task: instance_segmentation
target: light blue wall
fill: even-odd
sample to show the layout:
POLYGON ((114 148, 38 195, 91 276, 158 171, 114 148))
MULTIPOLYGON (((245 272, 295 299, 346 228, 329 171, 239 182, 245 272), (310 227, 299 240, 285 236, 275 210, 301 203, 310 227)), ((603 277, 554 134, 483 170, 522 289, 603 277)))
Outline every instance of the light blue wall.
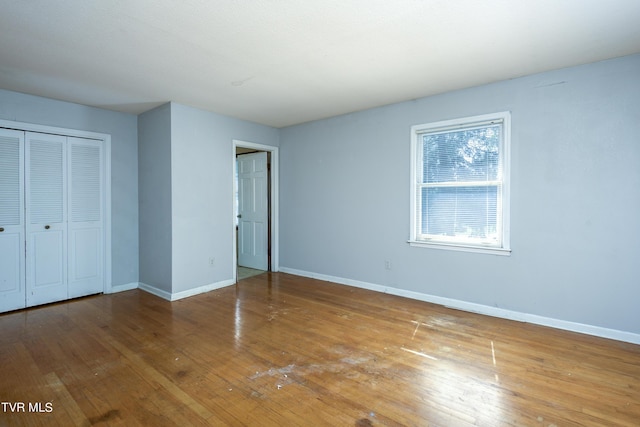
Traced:
POLYGON ((57 127, 111 134, 111 205, 112 283, 115 286, 138 282, 138 190, 137 185, 138 171, 137 128, 137 116, 106 110, 8 91, 0 89, 0 119, 57 127))
POLYGON ((175 293, 232 278, 232 139, 280 146, 280 265, 285 267, 621 331, 640 333, 640 222, 636 221, 640 208, 640 77, 640 56, 634 56, 526 77, 322 120, 279 130, 176 104, 168 104, 150 112, 137 116, 0 90, 0 119, 112 134, 112 285, 141 281, 175 293), (504 257, 409 247, 409 133, 410 125, 506 110, 512 111, 512 256, 504 257), (158 226, 169 226, 172 240, 155 243, 158 226), (208 267, 208 257, 216 257, 216 267, 208 267), (392 261, 392 270, 385 270, 385 260, 392 261))
POLYGON ((173 253, 172 292, 176 293, 233 279, 234 200, 233 185, 233 139, 275 146, 279 145, 279 133, 278 129, 178 104, 171 103, 172 218, 173 224, 173 253), (215 266, 209 266, 209 257, 215 257, 215 266))
POLYGON ((640 163, 640 55, 526 77, 406 102, 281 129, 280 220, 280 258, 282 267, 406 290, 566 321, 640 334, 640 163), (410 129, 411 125, 508 110, 512 112, 512 144, 511 257, 410 247, 406 242, 409 236, 410 129), (385 270, 385 260, 391 261, 392 270, 385 270))
POLYGON ((140 258, 140 282, 167 292, 171 292, 172 259, 171 176, 171 113, 170 104, 165 104, 138 116, 138 135, 139 177, 138 182, 140 219, 139 224, 140 258))
POLYGON ((232 280, 234 275, 233 254, 234 225, 233 160, 233 139, 275 146, 279 144, 279 130, 273 128, 174 103, 169 103, 139 116, 140 268, 140 281, 170 297, 232 280), (208 261, 214 258, 214 266, 208 261))

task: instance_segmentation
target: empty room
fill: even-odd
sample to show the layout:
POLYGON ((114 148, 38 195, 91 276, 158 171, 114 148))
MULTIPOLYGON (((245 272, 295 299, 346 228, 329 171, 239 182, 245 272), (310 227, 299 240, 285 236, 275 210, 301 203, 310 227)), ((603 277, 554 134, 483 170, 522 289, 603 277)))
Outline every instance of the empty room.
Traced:
POLYGON ((639 426, 640 420, 640 14, 638 0, 552 0, 240 1, 224 0, 0 1, 0 389, 0 426, 531 426, 639 426))

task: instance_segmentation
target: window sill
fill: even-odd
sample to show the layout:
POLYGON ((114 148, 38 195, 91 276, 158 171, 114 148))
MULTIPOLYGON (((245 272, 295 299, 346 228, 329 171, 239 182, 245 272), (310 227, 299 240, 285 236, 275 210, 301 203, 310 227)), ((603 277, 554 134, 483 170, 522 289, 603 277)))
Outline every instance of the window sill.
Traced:
POLYGON ((502 256, 511 256, 511 249, 483 246, 466 246, 458 244, 437 243, 431 242, 409 240, 408 242, 411 246, 416 247, 447 250, 456 251, 477 253, 490 254, 502 256))

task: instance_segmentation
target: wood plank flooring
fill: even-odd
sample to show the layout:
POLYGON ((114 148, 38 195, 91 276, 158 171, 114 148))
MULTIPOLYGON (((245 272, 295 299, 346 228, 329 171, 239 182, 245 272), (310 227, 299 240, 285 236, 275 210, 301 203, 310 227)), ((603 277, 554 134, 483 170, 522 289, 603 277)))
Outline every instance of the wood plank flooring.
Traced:
POLYGON ((640 426, 640 346, 453 310, 419 301, 278 273, 267 273, 241 281, 236 285, 171 303, 139 290, 93 297, 0 315, 0 426, 41 425, 80 426, 99 425, 203 426, 207 425, 298 426, 640 426))

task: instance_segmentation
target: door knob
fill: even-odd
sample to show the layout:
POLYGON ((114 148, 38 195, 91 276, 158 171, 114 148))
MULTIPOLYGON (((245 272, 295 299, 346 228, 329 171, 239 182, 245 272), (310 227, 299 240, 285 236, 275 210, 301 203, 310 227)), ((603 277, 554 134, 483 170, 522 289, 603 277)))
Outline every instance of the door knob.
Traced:
POLYGON ((47 230, 51 228, 50 227, 49 225, 45 225, 45 227, 43 227, 47 230))
POLYGON ((0 232, 3 232, 4 230, 4 228, 2 227, 0 227, 0 232))
POLYGON ((237 218, 241 218, 243 216, 239 214, 238 216, 237 214, 237 218))

